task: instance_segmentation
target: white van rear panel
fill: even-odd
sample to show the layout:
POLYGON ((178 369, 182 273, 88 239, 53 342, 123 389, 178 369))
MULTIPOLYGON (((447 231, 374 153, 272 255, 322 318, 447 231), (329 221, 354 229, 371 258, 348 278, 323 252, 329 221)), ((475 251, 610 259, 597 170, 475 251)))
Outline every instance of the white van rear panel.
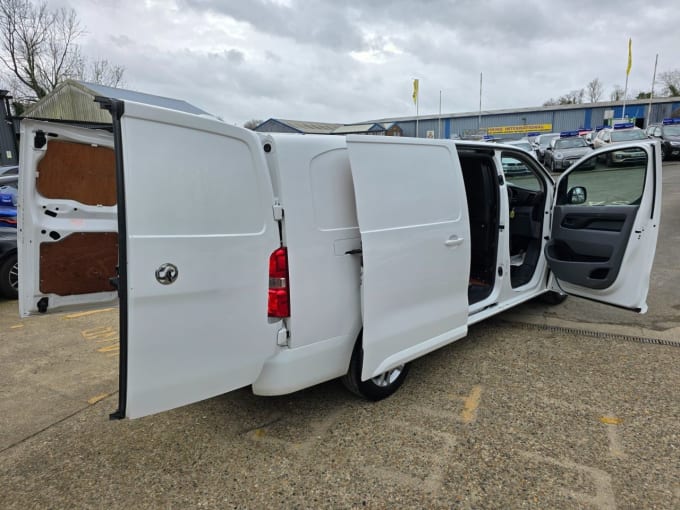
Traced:
POLYGON ((265 151, 277 196, 283 208, 283 241, 288 250, 291 317, 286 321, 289 332, 288 349, 283 349, 265 365, 262 376, 252 387, 257 394, 274 394, 292 391, 343 375, 347 370, 352 349, 361 329, 360 290, 360 254, 346 253, 362 248, 357 221, 351 170, 344 137, 276 134, 261 137, 263 146, 268 145, 265 151))

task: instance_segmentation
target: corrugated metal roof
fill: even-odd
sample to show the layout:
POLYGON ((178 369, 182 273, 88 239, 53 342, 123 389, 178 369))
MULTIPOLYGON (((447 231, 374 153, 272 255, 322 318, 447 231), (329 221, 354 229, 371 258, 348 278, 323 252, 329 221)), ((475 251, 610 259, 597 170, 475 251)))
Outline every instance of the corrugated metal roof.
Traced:
POLYGON ((338 134, 359 133, 368 132, 377 125, 377 129, 373 131, 385 131, 385 129, 382 125, 375 123, 368 123, 364 124, 358 124, 344 125, 339 127, 332 131, 333 134, 338 134))
POLYGON ((147 104, 198 115, 208 113, 182 100, 153 95, 129 90, 111 87, 75 80, 67 80, 55 88, 52 92, 25 110, 23 117, 87 122, 111 123, 111 118, 109 112, 100 108, 99 104, 94 102, 94 98, 98 96, 147 104))
POLYGON ((287 125, 301 132, 311 134, 329 134, 339 127, 344 125, 337 123, 329 123, 293 120, 281 119, 274 119, 277 121, 287 125))
MULTIPOLYGON (((611 108, 622 105, 624 101, 610 101, 604 102, 574 104, 533 107, 527 107, 507 109, 491 110, 482 110, 481 116, 538 112, 546 112, 575 109, 592 108, 611 108)), ((441 115, 421 115, 418 117, 420 121, 442 118, 454 118, 475 117, 481 115, 479 111, 455 113, 443 113, 441 115)), ((416 116, 409 116, 405 117, 391 117, 363 121, 366 122, 384 123, 397 122, 414 121, 416 116)), ((679 97, 656 97, 652 99, 653 104, 678 102, 679 97)), ((639 100, 627 100, 626 105, 634 105, 638 104, 645 105, 649 105, 649 99, 643 99, 639 100)))

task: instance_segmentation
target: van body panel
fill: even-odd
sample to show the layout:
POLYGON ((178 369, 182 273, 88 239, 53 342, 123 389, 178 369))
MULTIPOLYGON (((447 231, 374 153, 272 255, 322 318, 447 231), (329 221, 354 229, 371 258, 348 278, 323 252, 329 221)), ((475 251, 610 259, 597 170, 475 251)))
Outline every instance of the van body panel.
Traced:
POLYGON ((470 267, 470 232, 464 183, 455 146, 453 142, 359 136, 347 136, 363 250, 362 310, 364 327, 362 380, 366 380, 466 335, 467 330, 468 308, 467 292, 470 267))
POLYGON ((328 338, 293 349, 285 348, 279 350, 276 355, 267 360, 258 379, 252 385, 253 393, 260 395, 282 395, 303 389, 342 376, 347 372, 355 339, 348 335, 344 335, 334 338, 328 338))
POLYGON ((345 139, 341 137, 318 135, 297 136, 281 134, 265 136, 264 143, 270 143, 269 161, 273 162, 278 174, 276 178, 280 183, 279 198, 284 210, 282 230, 284 243, 288 247, 291 311, 291 317, 285 321, 290 332, 289 347, 293 349, 345 336, 350 353, 361 327, 360 312, 360 257, 345 253, 360 246, 360 235, 357 223, 353 185, 345 139))

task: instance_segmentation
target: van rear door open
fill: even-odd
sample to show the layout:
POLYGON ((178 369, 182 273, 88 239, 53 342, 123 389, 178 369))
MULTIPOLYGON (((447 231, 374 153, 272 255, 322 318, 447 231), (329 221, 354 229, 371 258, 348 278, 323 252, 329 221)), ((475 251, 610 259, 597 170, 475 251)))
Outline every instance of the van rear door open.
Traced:
MULTIPOLYGON (((138 417, 185 405, 251 384, 258 376, 266 359, 274 353, 279 322, 267 320, 269 255, 280 245, 278 229, 272 213, 272 190, 262 151, 256 134, 207 118, 140 104, 111 100, 116 156, 118 231, 121 329, 120 400, 116 417, 138 417)), ((73 216, 73 209, 80 207, 77 199, 67 196, 47 199, 38 188, 24 187, 23 203, 30 203, 32 222, 22 241, 22 262, 46 247, 68 242, 82 231, 111 231, 111 224, 97 223, 94 218, 73 216), (58 223, 42 229, 41 221, 55 219, 42 216, 39 204, 66 203, 71 207, 58 223), (57 231, 58 239, 49 235, 57 231)), ((34 284, 31 288, 22 288, 22 314, 37 312, 40 299, 56 304, 64 299, 86 303, 94 294, 77 297, 77 291, 66 298, 53 288, 43 289, 34 284)), ((60 127, 48 126, 55 137, 48 137, 46 151, 60 139, 60 127)), ((36 179, 36 173, 22 176, 25 182, 36 179)), ((39 266, 35 283, 41 280, 44 268, 39 266)), ((69 168, 62 168, 62 179, 68 179, 69 168)), ((47 312, 60 309, 49 304, 47 312)), ((89 146, 81 143, 80 149, 86 151, 89 146)), ((35 130, 29 123, 24 129, 35 130)), ((32 150, 27 145, 23 154, 32 150)))
POLYGON ((459 159, 453 142, 356 135, 347 138, 363 252, 363 357, 362 380, 369 379, 466 335, 468 316, 468 289, 470 264, 470 232, 466 196, 459 159))

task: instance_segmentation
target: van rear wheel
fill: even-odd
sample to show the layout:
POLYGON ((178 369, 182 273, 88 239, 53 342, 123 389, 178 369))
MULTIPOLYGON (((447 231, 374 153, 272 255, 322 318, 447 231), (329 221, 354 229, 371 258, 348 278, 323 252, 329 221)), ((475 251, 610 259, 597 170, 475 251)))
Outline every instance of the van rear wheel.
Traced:
POLYGON ((373 378, 363 381, 361 380, 361 376, 363 361, 363 352, 361 338, 355 344, 347 374, 341 378, 344 385, 351 392, 368 400, 375 401, 381 400, 391 395, 397 391, 403 383, 408 373, 409 368, 409 364, 403 364, 373 378))

